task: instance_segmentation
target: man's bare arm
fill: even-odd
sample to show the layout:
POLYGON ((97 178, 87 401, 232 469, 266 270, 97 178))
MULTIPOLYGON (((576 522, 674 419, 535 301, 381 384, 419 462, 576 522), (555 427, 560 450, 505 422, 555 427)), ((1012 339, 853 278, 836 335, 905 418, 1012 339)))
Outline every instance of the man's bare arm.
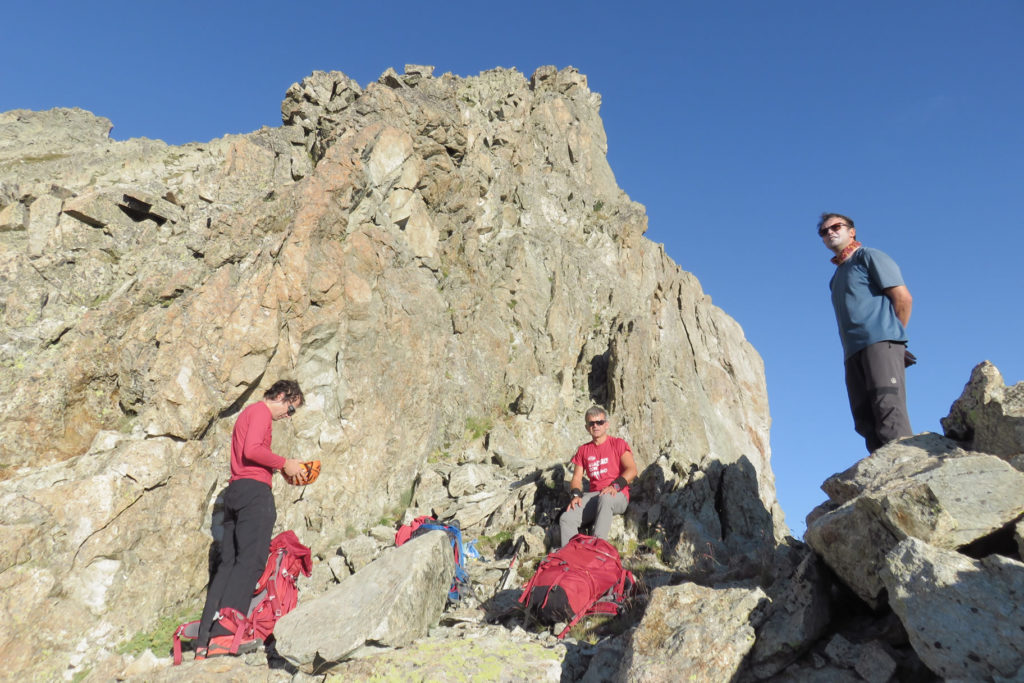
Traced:
POLYGON ((913 300, 909 291, 905 285, 899 285, 883 290, 884 294, 889 298, 893 305, 894 311, 904 327, 907 327, 911 314, 913 300))
MULTIPOLYGON (((632 452, 628 450, 622 454, 620 461, 620 478, 625 480, 627 486, 637 475, 637 470, 632 452)), ((618 491, 614 483, 601 490, 601 495, 615 495, 618 491)))

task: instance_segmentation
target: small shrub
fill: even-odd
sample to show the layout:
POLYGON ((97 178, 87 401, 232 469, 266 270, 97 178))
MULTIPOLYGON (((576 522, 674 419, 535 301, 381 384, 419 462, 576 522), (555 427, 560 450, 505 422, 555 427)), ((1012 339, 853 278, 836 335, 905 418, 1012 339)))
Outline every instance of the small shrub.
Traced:
POLYGON ((474 440, 481 438, 489 432, 493 427, 493 419, 484 417, 467 417, 465 423, 466 434, 474 440))
POLYGON ((448 461, 452 459, 452 453, 447 450, 438 448, 429 454, 427 461, 431 464, 435 464, 448 461))
POLYGON ((597 643, 602 637, 601 631, 604 626, 616 618, 612 615, 593 615, 584 618, 572 627, 567 635, 572 638, 580 642, 585 642, 593 645, 597 643))

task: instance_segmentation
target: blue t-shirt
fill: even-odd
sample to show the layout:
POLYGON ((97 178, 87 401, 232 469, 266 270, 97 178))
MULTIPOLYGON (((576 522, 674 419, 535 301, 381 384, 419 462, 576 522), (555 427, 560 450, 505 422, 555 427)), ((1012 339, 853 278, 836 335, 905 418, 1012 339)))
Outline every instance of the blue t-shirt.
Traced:
POLYGON ((844 353, 846 359, 869 345, 883 341, 907 342, 906 330, 896 315, 890 299, 883 293, 884 289, 904 284, 899 268, 889 256, 876 249, 860 247, 847 260, 837 267, 830 282, 831 295, 844 353))

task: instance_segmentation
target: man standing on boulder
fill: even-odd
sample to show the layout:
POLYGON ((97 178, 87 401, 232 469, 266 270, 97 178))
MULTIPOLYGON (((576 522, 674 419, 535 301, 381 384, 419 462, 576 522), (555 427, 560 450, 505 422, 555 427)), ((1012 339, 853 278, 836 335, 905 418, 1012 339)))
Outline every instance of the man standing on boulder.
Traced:
POLYGON ((196 642, 196 659, 228 653, 232 639, 227 630, 214 621, 220 608, 231 607, 245 615, 248 611, 254 588, 265 567, 276 517, 276 508, 271 489, 273 472, 280 468, 286 476, 296 476, 301 470, 302 462, 286 458, 271 452, 272 422, 292 416, 305 400, 297 381, 279 380, 266 391, 262 400, 250 405, 239 414, 233 429, 230 461, 231 477, 223 498, 224 521, 219 563, 209 587, 196 642))
POLYGON ((577 534, 581 524, 594 523, 593 535, 606 540, 610 529, 613 514, 624 514, 629 501, 629 483, 638 475, 633 455, 627 442, 607 434, 609 423, 605 409, 593 405, 585 414, 585 425, 591 436, 591 441, 580 446, 571 461, 574 466, 571 488, 571 500, 560 519, 561 546, 565 546, 571 538, 577 534), (585 472, 589 482, 589 491, 584 494, 581 488, 585 472))
POLYGON ((856 432, 865 438, 868 451, 872 453, 889 441, 913 434, 906 406, 905 367, 914 361, 906 350, 907 338, 906 328, 911 315, 912 297, 904 283, 898 265, 880 250, 864 247, 857 239, 853 220, 841 214, 823 213, 818 224, 818 234, 834 255, 832 262, 837 268, 830 281, 830 290, 844 353, 846 385, 856 432))

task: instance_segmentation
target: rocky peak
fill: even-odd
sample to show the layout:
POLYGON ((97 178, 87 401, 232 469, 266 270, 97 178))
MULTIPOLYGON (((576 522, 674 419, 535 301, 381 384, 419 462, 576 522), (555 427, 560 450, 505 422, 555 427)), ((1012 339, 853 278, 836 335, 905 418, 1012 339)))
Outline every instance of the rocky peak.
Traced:
POLYGON ((688 576, 749 576, 786 530, 775 496, 769 462, 767 401, 761 360, 732 321, 644 234, 647 216, 617 186, 608 163, 598 97, 577 70, 543 67, 530 77, 500 68, 467 79, 412 65, 363 87, 339 72, 316 72, 287 90, 280 127, 175 147, 153 140, 109 140, 110 122, 81 111, 9 112, 0 119, 6 144, 0 157, 0 353, 4 402, 0 409, 0 506, 7 524, 0 539, 5 608, 36 629, 11 631, 0 644, 5 661, 31 674, 82 669, 140 631, 194 608, 203 597, 216 498, 226 484, 228 439, 235 414, 278 377, 295 377, 306 392, 307 406, 275 432, 275 451, 324 463, 319 482, 301 492, 276 485, 280 527, 294 529, 319 559, 308 594, 318 594, 360 563, 332 561, 346 542, 355 558, 364 531, 433 508, 458 518, 470 536, 530 533, 535 557, 544 552, 549 516, 563 504, 564 463, 583 440, 582 413, 594 401, 608 406, 616 434, 630 440, 644 474, 620 538, 656 537, 667 563, 688 576), (32 655, 43 645, 55 654, 44 662, 32 655))

